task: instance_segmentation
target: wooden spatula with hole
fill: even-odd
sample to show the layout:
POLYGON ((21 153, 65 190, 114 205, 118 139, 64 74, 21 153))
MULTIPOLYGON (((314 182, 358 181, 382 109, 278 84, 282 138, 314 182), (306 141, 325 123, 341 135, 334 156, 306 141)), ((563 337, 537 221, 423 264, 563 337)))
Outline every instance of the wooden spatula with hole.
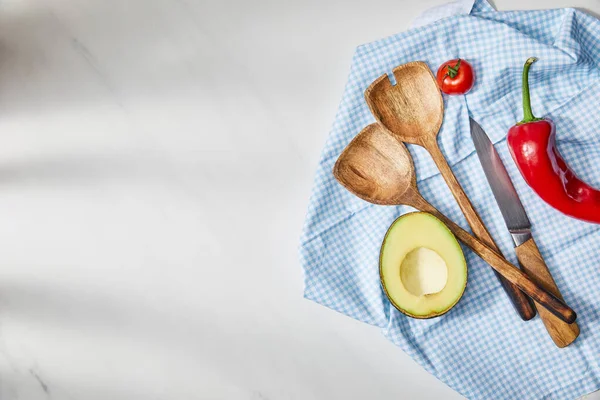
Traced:
POLYGON ((355 137, 338 158, 333 170, 334 177, 348 190, 359 197, 374 204, 387 205, 407 205, 432 214, 445 223, 455 236, 469 247, 506 279, 562 320, 570 324, 576 320, 576 313, 559 299, 535 283, 525 274, 484 243, 470 234, 441 213, 421 196, 416 185, 416 176, 412 158, 405 145, 378 124, 373 124, 368 126, 355 137))
MULTIPOLYGON (((453 173, 438 145, 437 136, 441 126, 444 114, 444 104, 436 81, 427 65, 422 62, 411 62, 398 67, 393 70, 396 85, 392 85, 387 75, 382 75, 371 84, 365 93, 366 100, 373 114, 380 124, 402 142, 419 145, 425 148, 431 155, 454 196, 475 236, 501 255, 499 249, 453 173)), ((535 310, 527 297, 514 285, 499 277, 503 287, 521 318, 527 321, 535 316, 535 310)))

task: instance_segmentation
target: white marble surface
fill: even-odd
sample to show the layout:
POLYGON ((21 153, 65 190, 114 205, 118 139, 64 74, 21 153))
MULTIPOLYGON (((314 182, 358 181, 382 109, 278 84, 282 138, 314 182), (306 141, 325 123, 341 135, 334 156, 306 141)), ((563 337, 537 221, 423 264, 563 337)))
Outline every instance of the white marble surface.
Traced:
MULTIPOLYGON (((4 0, 0 1, 0 303, 0 399, 76 399, 97 400, 206 399, 248 400, 321 399, 461 399, 459 395, 432 377, 381 336, 377 330, 302 299, 302 275, 297 259, 298 240, 319 155, 335 113, 355 46, 403 30, 418 13, 445 0, 295 0, 285 1, 263 0, 4 0)), ((496 0, 499 9, 581 6, 600 13, 599 0, 496 0)))

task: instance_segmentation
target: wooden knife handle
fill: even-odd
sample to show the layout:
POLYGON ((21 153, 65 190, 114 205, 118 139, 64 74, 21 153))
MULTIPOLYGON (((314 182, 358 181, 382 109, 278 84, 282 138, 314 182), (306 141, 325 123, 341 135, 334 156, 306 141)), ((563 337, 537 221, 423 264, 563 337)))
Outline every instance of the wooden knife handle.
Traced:
MULTIPOLYGON (((542 256, 533 238, 532 238, 515 248, 517 256, 522 268, 533 281, 539 286, 544 288, 558 298, 564 300, 544 261, 542 256)), ((544 308, 536 304, 540 316, 548 332, 556 345, 560 348, 566 347, 574 341, 578 336, 580 332, 577 323, 567 324, 544 308)))
MULTIPOLYGON (((464 191, 443 155, 436 140, 428 144, 432 157, 438 167, 464 215, 475 236, 499 254, 502 255, 500 250, 464 191)), ((536 312, 530 299, 516 286, 504 278, 495 270, 496 275, 520 317, 526 321, 531 319, 535 316, 536 312)))

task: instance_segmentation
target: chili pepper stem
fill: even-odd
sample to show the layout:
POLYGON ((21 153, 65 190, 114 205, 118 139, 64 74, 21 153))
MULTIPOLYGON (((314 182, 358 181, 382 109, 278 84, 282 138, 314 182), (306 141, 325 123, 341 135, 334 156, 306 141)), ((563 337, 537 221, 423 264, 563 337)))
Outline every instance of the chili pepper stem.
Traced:
POLYGON ((539 60, 535 57, 532 57, 526 60, 523 70, 522 81, 522 91, 523 105, 524 119, 518 125, 541 120, 541 118, 537 118, 533 115, 532 111, 530 95, 529 82, 529 70, 532 64, 539 60))

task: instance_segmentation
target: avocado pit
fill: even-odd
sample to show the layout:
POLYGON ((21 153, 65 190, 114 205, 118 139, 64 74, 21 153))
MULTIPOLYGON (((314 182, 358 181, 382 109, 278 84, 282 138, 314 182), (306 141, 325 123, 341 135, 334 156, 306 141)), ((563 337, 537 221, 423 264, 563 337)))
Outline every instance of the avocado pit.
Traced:
POLYGON ((406 255, 401 264, 400 269, 400 277, 406 289, 415 296, 422 296, 437 293, 443 290, 447 283, 448 279, 448 269, 445 261, 437 252, 425 247, 417 247, 406 255))

